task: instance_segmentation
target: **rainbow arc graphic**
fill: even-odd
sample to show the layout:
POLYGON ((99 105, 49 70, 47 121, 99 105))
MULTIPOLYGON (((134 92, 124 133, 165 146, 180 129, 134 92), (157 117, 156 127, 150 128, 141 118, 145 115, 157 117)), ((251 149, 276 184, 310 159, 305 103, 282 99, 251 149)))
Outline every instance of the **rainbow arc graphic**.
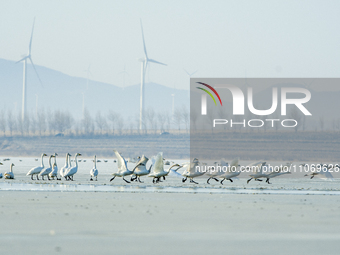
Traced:
MULTIPOLYGON (((197 82, 197 83, 207 87, 208 88, 216 95, 222 107, 222 102, 220 97, 216 90, 211 86, 205 83, 199 82, 197 82)), ((205 92, 212 98, 216 106, 217 106, 217 103, 212 93, 208 90, 204 88, 198 87, 196 88, 202 90, 205 92)))

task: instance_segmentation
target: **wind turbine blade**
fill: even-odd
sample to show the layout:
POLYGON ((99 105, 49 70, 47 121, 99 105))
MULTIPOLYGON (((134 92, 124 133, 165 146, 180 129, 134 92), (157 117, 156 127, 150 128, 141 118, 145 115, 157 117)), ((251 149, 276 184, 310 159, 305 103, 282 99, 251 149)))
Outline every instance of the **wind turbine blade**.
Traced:
POLYGON ((163 65, 168 66, 166 64, 156 61, 152 59, 148 59, 148 62, 150 62, 163 65))
POLYGON ((89 75, 89 76, 93 76, 90 70, 91 64, 90 62, 88 69, 87 70, 87 71, 89 75))
POLYGON ((33 25, 32 29, 30 41, 29 46, 29 55, 31 55, 31 51, 32 41, 34 28, 35 22, 35 17, 34 19, 33 25))
POLYGON ((16 64, 28 58, 28 56, 25 56, 25 57, 15 63, 16 64))
POLYGON ((184 70, 187 74, 189 77, 190 77, 195 74, 198 70, 197 70, 194 72, 190 74, 189 72, 184 69, 184 70))
POLYGON ((140 18, 141 27, 142 35, 143 43, 144 51, 146 59, 148 59, 146 48, 144 37, 143 28, 142 24, 142 20, 140 18))
POLYGON ((29 59, 30 60, 32 65, 39 80, 41 85, 43 86, 42 82, 39 76, 34 64, 30 56, 29 59))
POLYGON ((194 71, 196 72, 191 73, 190 77, 191 76, 194 75, 198 70, 194 71))

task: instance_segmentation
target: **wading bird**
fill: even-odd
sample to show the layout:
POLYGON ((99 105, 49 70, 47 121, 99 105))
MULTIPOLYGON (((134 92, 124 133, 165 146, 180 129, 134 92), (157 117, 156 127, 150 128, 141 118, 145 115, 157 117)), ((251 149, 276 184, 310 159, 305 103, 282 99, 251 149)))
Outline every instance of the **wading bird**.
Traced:
POLYGON ((266 182, 269 184, 272 184, 268 181, 272 178, 282 175, 286 174, 290 174, 292 173, 288 171, 290 167, 292 164, 293 163, 289 162, 287 163, 286 164, 286 165, 278 167, 280 168, 274 167, 274 170, 271 171, 271 172, 267 174, 266 182))
POLYGON ((48 176, 47 177, 49 181, 50 179, 49 175, 52 171, 51 158, 55 156, 54 155, 50 155, 49 160, 49 167, 45 169, 42 170, 39 174, 42 178, 42 180, 44 180, 44 176, 48 176))
MULTIPOLYGON (((331 180, 333 179, 333 175, 328 171, 334 167, 331 165, 329 166, 325 164, 320 163, 320 168, 316 167, 315 171, 314 171, 309 174, 304 175, 307 176, 311 176, 310 179, 312 179, 316 176, 321 178, 325 178, 329 180, 331 180)), ((306 165, 304 164, 303 164, 301 165, 306 165)))
POLYGON ((54 179, 56 177, 57 180, 61 180, 62 179, 58 179, 58 169, 56 160, 56 156, 58 156, 58 155, 56 152, 54 155, 54 162, 52 167, 52 171, 49 175, 49 177, 54 179))
POLYGON ((258 178, 267 178, 267 174, 265 173, 263 173, 263 167, 265 166, 266 162, 261 162, 263 161, 259 162, 253 163, 247 166, 248 167, 252 170, 256 170, 251 174, 248 175, 251 177, 251 178, 247 180, 247 184, 253 179, 255 179, 255 181, 262 181, 262 180, 258 178))
POLYGON ((33 180, 33 175, 36 175, 36 179, 39 180, 38 176, 43 169, 44 169, 43 158, 45 156, 47 156, 47 154, 43 153, 41 156, 41 166, 38 166, 31 169, 29 171, 26 175, 26 176, 31 175, 31 179, 33 180))
POLYGON ((193 162, 184 164, 184 165, 186 168, 186 169, 182 174, 185 178, 182 179, 183 184, 187 179, 188 178, 190 179, 190 183, 192 183, 199 184, 193 180, 195 178, 201 176, 205 174, 205 171, 200 171, 195 168, 198 166, 199 166, 199 161, 196 157, 195 159, 194 157, 193 162))
POLYGON ((239 166, 239 158, 235 158, 230 164, 231 165, 227 167, 225 172, 223 172, 223 174, 219 176, 222 178, 223 178, 220 183, 223 185, 223 182, 226 180, 230 180, 228 181, 233 182, 232 178, 237 177, 241 172, 242 171, 237 171, 237 167, 239 166))
POLYGON ((96 167, 96 154, 94 157, 94 167, 90 170, 90 174, 91 176, 90 181, 93 181, 93 177, 96 177, 96 181, 97 181, 98 171, 96 167))
POLYGON ((152 163, 148 170, 146 167, 146 165, 149 159, 143 155, 139 160, 138 162, 132 171, 134 176, 131 177, 131 181, 138 181, 141 183, 143 182, 140 180, 140 176, 149 175, 152 167, 152 163))
POLYGON ((64 175, 67 180, 68 177, 68 179, 73 181, 73 177, 75 173, 76 175, 78 168, 78 164, 77 157, 82 155, 80 153, 76 153, 74 160, 76 165, 74 167, 70 167, 65 175, 64 175))
POLYGON ((226 163, 224 159, 221 159, 221 163, 215 162, 214 161, 214 166, 210 167, 209 168, 206 173, 207 177, 208 175, 209 177, 207 180, 207 184, 210 184, 210 180, 212 179, 218 182, 219 182, 218 177, 219 176, 223 174, 222 170, 224 166, 228 167, 228 163, 226 163))
POLYGON ((67 153, 66 152, 65 165, 60 169, 60 173, 59 173, 61 177, 65 177, 64 176, 66 173, 69 167, 69 156, 71 156, 71 154, 67 153))
POLYGON ((13 166, 16 166, 12 163, 10 167, 10 172, 5 172, 4 174, 4 178, 7 179, 14 179, 13 166))
POLYGON ((127 181, 124 177, 132 174, 133 172, 129 170, 128 169, 126 160, 121 156, 117 150, 114 150, 114 152, 117 158, 117 162, 118 170, 117 172, 112 174, 113 176, 114 177, 110 179, 110 182, 115 179, 116 176, 120 177, 124 178, 123 179, 126 183, 130 183, 130 181, 127 181))
POLYGON ((175 172, 179 169, 183 167, 178 164, 175 164, 171 166, 168 170, 164 170, 164 164, 163 153, 161 152, 159 152, 156 157, 153 164, 153 169, 152 173, 149 174, 148 177, 152 177, 153 179, 153 183, 156 183, 161 182, 161 178, 163 178, 164 181, 165 179, 165 177, 169 175, 172 171, 176 171, 175 172), (172 169, 173 167, 177 167, 177 169, 173 170, 172 169))

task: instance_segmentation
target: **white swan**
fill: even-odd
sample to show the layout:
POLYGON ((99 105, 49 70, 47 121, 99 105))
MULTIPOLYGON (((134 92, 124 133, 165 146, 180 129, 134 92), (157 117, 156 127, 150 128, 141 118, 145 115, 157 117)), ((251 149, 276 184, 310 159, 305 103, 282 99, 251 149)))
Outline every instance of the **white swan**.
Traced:
POLYGON ((270 178, 272 178, 282 175, 287 174, 291 174, 291 172, 283 171, 276 171, 269 173, 267 176, 266 182, 269 184, 272 184, 269 182, 270 178))
MULTIPOLYGON (((207 183, 210 184, 210 180, 212 179, 218 182, 217 176, 221 175, 223 173, 220 171, 221 167, 222 167, 220 163, 216 162, 214 162, 214 166, 210 166, 205 174, 206 175, 210 177, 207 179, 207 183)), ((228 163, 227 164, 228 166, 228 163)))
POLYGON ((126 160, 121 156, 117 150, 114 150, 114 152, 117 158, 118 171, 117 172, 112 174, 114 177, 110 179, 110 182, 115 179, 116 176, 121 177, 122 177, 125 182, 130 183, 130 181, 127 181, 124 177, 124 176, 131 175, 133 172, 129 170, 128 169, 126 160))
POLYGON ((321 165, 321 169, 315 172, 313 172, 310 174, 309 175, 307 174, 304 176, 311 176, 310 180, 311 179, 312 179, 316 176, 322 178, 326 178, 328 180, 333 180, 333 176, 329 171, 329 169, 333 168, 333 166, 329 166, 325 164, 321 164, 323 163, 319 164, 321 165), (320 175, 324 176, 325 177, 320 177, 320 175))
MULTIPOLYGON (((67 176, 68 178, 68 179, 73 181, 73 177, 75 173, 76 175, 78 168, 78 162, 77 157, 82 155, 80 153, 76 153, 75 158, 74 160, 76 165, 73 167, 70 167, 67 172, 64 176, 67 180, 67 176)), ((71 166, 71 162, 70 165, 71 166)))
POLYGON ((152 163, 148 170, 146 167, 147 162, 149 159, 143 155, 139 160, 138 162, 132 171, 133 171, 133 175, 135 175, 135 177, 132 176, 131 179, 131 181, 139 181, 141 184, 140 176, 149 175, 152 167, 152 163))
POLYGON ((58 155, 56 152, 54 155, 54 162, 52 167, 52 171, 49 175, 49 177, 54 179, 56 177, 57 180, 61 180, 59 179, 58 178, 58 169, 57 165, 56 158, 58 155))
POLYGON ((96 167, 96 154, 94 157, 94 166, 90 171, 91 178, 90 181, 93 181, 92 177, 96 177, 96 181, 97 181, 98 171, 96 167))
POLYGON ((70 180, 70 177, 67 177, 65 176, 72 167, 71 158, 72 155, 70 153, 69 155, 66 160, 67 160, 67 167, 68 168, 64 169, 63 177, 66 179, 64 180, 70 180))
MULTIPOLYGON (((65 170, 64 175, 65 176, 68 171, 72 168, 72 165, 71 154, 68 158, 68 168, 65 170)), ((65 178, 67 179, 66 176, 65 178)))
POLYGON ((33 180, 33 175, 36 175, 37 180, 39 180, 38 176, 40 172, 44 169, 43 158, 45 156, 47 156, 47 154, 43 153, 41 156, 41 166, 35 167, 29 170, 29 171, 26 175, 26 176, 31 175, 31 179, 33 180))
POLYGON ((247 180, 247 184, 253 179, 255 179, 255 181, 262 181, 262 180, 258 178, 267 178, 267 173, 263 173, 263 166, 267 163, 265 162, 260 161, 260 162, 253 163, 247 166, 253 170, 256 170, 251 174, 248 175, 251 177, 251 178, 247 180))
POLYGON ((147 176, 149 177, 153 177, 153 183, 157 183, 162 181, 161 180, 162 176, 164 181, 165 179, 165 177, 168 176, 171 171, 176 171, 182 167, 183 166, 181 166, 177 164, 172 165, 168 170, 164 170, 164 162, 163 153, 161 152, 159 152, 156 157, 153 164, 154 165, 152 173, 147 176), (177 167, 177 169, 173 170, 172 169, 173 167, 177 167))
POLYGON ((197 171, 196 167, 199 166, 199 161, 196 157, 195 159, 194 157, 193 162, 184 164, 186 168, 184 172, 182 174, 185 178, 182 179, 183 184, 189 177, 191 183, 192 183, 199 184, 192 179, 203 175, 207 172, 203 171, 197 171))
POLYGON ((65 164, 60 170, 60 173, 59 173, 61 177, 65 177, 64 176, 66 173, 69 167, 69 161, 68 163, 69 157, 70 156, 72 155, 68 153, 66 153, 65 164))
POLYGON ((281 166, 277 168, 278 167, 274 167, 274 168, 271 172, 267 174, 266 181, 268 184, 272 184, 268 181, 272 178, 282 175, 286 174, 290 174, 292 173, 287 170, 289 169, 292 164, 293 163, 290 162, 286 163, 286 165, 281 166))
POLYGON ((42 178, 42 180, 44 180, 44 176, 46 175, 49 181, 50 179, 49 175, 52 171, 51 158, 55 156, 54 155, 50 155, 49 160, 49 167, 42 170, 39 174, 42 178))
POLYGON ((219 177, 222 177, 221 184, 223 185, 224 180, 230 180, 228 181, 232 182, 234 181, 230 178, 238 177, 236 176, 240 175, 241 171, 237 171, 237 167, 239 166, 239 158, 235 158, 226 169, 226 171, 219 177))
POLYGON ((210 180, 213 179, 218 182, 219 180, 216 178, 220 175, 224 173, 221 171, 224 165, 222 162, 223 161, 228 167, 228 163, 225 163, 225 161, 221 159, 221 163, 215 162, 214 161, 214 166, 209 167, 207 171, 206 170, 206 175, 210 177, 207 180, 207 184, 210 184, 210 180))
POLYGON ((4 174, 4 178, 7 179, 14 179, 13 166, 16 166, 12 163, 10 167, 10 172, 5 172, 4 174))

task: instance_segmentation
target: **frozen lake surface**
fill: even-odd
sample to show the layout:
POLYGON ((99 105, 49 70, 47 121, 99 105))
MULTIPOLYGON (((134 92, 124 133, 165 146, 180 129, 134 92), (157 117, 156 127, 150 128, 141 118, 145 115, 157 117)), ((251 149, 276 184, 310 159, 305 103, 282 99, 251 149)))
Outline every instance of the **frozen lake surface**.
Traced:
MULTIPOLYGON (((241 173, 240 177, 232 182, 226 181, 222 185, 212 179, 209 185, 205 176, 195 179, 199 184, 183 183, 179 176, 169 176, 161 183, 153 184, 150 177, 141 177, 142 183, 133 182, 129 184, 117 177, 111 182, 112 173, 118 170, 113 158, 96 163, 99 171, 98 181, 90 181, 89 171, 93 166, 92 159, 80 162, 78 172, 74 177, 74 181, 56 180, 32 180, 26 174, 31 168, 40 164, 33 158, 12 158, 8 161, 3 161, 4 165, 0 167, 0 172, 8 171, 11 163, 15 164, 14 170, 15 180, 0 179, 0 238, 1 254, 53 254, 58 252, 65 254, 108 254, 114 252, 118 254, 146 254, 155 253, 171 255, 175 253, 198 254, 206 254, 208 249, 212 254, 224 254, 228 252, 234 254, 284 255, 289 254, 338 254, 340 249, 339 240, 340 179, 337 175, 332 181, 316 178, 303 177, 304 173, 295 173, 271 179, 271 184, 256 181, 246 182, 249 177, 247 173, 241 173)), ((64 158, 58 158, 58 167, 64 166, 64 158)), ((128 167, 132 169, 135 163, 129 163, 128 167)), ((246 161, 240 161, 242 165, 250 163, 246 161)), ((172 160, 178 164, 185 161, 172 160)), ((270 162, 282 164, 286 162, 270 162)))

